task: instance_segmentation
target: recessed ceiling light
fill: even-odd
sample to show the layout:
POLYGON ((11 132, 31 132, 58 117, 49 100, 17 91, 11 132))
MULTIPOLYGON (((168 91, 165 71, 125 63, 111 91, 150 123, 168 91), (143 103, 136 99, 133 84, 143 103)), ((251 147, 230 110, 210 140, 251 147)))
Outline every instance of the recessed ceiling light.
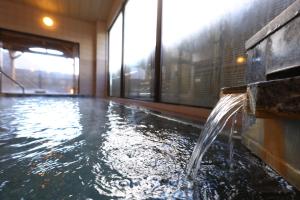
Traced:
POLYGON ((47 27, 51 27, 55 24, 54 23, 53 19, 47 16, 45 16, 44 18, 43 16, 43 21, 44 25, 49 26, 47 27))

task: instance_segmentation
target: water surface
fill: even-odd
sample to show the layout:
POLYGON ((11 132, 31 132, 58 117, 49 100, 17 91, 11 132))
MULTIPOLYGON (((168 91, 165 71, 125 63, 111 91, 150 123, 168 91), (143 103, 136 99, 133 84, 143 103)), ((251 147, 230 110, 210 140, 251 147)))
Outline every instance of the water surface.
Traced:
POLYGON ((199 174, 199 179, 193 184, 185 179, 185 169, 200 131, 199 127, 178 121, 144 110, 140 110, 119 105, 112 102, 88 98, 58 98, 34 97, 18 98, 0 97, 0 200, 13 199, 95 199, 176 199, 241 199, 271 199, 283 197, 287 199, 296 199, 300 194, 284 180, 236 141, 236 146, 234 154, 234 170, 230 172, 227 161, 228 147, 226 140, 221 137, 216 142, 209 150, 203 161, 203 168, 199 174))

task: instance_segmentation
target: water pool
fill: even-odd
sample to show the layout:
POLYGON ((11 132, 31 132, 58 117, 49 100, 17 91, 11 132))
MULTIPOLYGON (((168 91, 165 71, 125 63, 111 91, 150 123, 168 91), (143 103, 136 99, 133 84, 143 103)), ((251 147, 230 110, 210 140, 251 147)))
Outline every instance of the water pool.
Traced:
POLYGON ((112 102, 89 98, 19 97, 0 97, 0 199, 89 199, 172 199, 176 198, 189 199, 298 199, 300 194, 283 179, 249 152, 237 141, 235 147, 233 169, 229 170, 227 159, 228 155, 226 138, 220 137, 208 152, 204 159, 204 164, 198 180, 193 183, 184 179, 184 171, 200 131, 199 127, 168 118, 162 115, 144 110, 122 106, 112 102))

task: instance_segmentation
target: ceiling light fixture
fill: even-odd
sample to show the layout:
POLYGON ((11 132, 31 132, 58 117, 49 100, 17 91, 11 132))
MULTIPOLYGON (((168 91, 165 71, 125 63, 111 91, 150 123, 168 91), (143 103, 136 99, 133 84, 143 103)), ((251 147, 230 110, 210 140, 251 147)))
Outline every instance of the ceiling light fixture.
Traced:
POLYGON ((242 56, 238 56, 240 57, 237 57, 236 62, 239 64, 244 64, 246 62, 246 58, 242 56))
POLYGON ((55 24, 54 23, 53 19, 47 16, 45 16, 44 18, 43 16, 43 21, 44 25, 46 25, 47 27, 51 27, 55 24))

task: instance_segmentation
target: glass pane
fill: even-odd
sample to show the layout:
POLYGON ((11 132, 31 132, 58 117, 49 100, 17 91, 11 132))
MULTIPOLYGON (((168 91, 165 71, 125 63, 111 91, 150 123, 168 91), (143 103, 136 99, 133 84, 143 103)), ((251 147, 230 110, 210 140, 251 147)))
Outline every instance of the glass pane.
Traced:
MULTIPOLYGON (((73 94, 77 93, 77 86, 78 74, 76 74, 75 69, 76 67, 74 58, 68 58, 60 56, 56 56, 47 54, 43 54, 27 52, 21 52, 4 49, 1 49, 0 53, 2 57, 2 68, 3 72, 16 81, 22 85, 25 89, 25 93, 58 94, 73 94)), ((10 80, 3 75, 2 76, 1 84, 2 86, 2 92, 7 93, 18 93, 22 92, 18 86, 10 80)))
POLYGON ((120 97, 120 87, 121 75, 122 55, 122 30, 123 24, 122 26, 123 17, 122 12, 118 17, 111 29, 109 33, 109 61, 110 91, 110 96, 120 97))
POLYGON ((157 9, 157 0, 131 0, 126 4, 125 12, 124 55, 125 77, 125 96, 130 98, 153 99, 154 93, 154 56, 156 40, 156 31, 157 9))
POLYGON ((162 41, 163 48, 162 65, 162 101, 181 104, 194 105, 206 107, 213 107, 219 98, 219 93, 221 88, 235 86, 245 84, 245 68, 247 60, 245 53, 245 41, 258 31, 265 25, 295 0, 288 0, 284 1, 278 0, 208 0, 163 0, 162 41))

